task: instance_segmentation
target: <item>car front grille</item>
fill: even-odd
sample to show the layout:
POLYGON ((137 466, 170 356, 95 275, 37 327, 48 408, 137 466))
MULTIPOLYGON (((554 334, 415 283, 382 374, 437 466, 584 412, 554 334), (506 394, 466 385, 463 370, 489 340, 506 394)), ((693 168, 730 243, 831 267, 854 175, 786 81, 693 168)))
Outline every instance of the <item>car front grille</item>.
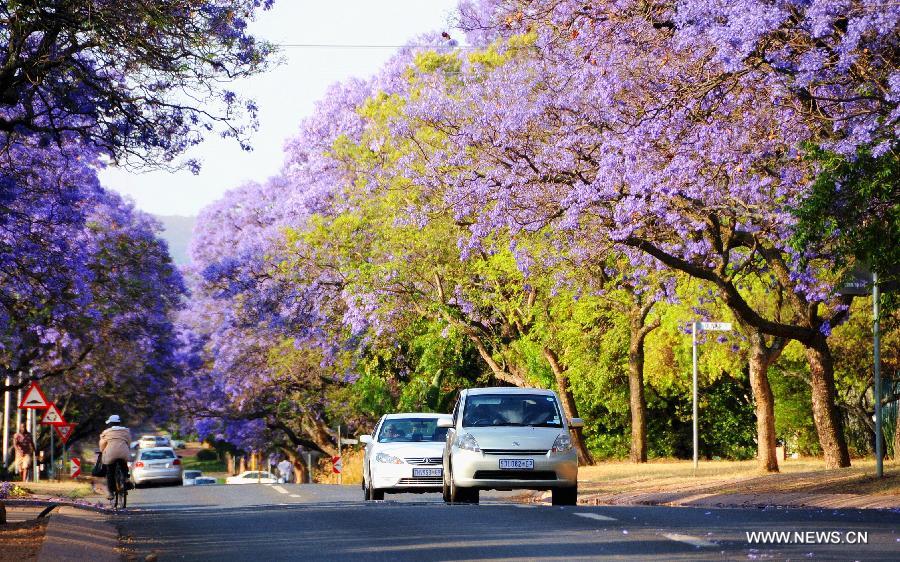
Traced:
POLYGON ((557 480, 556 472, 550 471, 532 471, 510 470, 479 470, 474 472, 474 479, 491 480, 557 480))
POLYGON ((442 476, 437 476, 433 477, 425 477, 403 478, 399 479, 398 485, 442 485, 443 481, 442 476))
POLYGON ((548 450, 539 450, 517 449, 491 449, 482 448, 482 452, 487 455, 516 455, 539 456, 547 455, 548 450))
POLYGON ((427 458, 404 458, 405 462, 412 465, 442 465, 442 457, 429 457, 427 458))

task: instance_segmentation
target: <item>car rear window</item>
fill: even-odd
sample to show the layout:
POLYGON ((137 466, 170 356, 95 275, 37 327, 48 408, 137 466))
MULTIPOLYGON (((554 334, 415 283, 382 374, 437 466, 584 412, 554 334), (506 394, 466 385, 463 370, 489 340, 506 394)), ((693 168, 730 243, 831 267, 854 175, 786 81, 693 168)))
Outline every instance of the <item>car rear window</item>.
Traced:
POLYGON ((141 460, 159 460, 175 458, 174 452, 169 450, 151 450, 147 451, 143 451, 141 454, 141 460))

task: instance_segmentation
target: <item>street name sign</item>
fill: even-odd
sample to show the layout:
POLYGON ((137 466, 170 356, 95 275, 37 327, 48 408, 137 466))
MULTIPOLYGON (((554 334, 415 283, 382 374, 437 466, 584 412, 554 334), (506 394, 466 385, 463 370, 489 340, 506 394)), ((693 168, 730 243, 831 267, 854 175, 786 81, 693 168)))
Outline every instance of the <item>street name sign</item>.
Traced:
POLYGON ((43 393, 37 382, 33 382, 25 393, 19 406, 20 409, 43 409, 49 407, 49 402, 43 393))
POLYGON ((67 425, 67 423, 58 409, 52 402, 45 412, 40 422, 42 425, 60 426, 67 425))
POLYGON ((728 322, 700 322, 699 325, 700 329, 706 331, 728 331, 732 330, 732 323, 728 322))
POLYGON ((342 445, 354 445, 359 443, 358 439, 354 439, 342 438, 341 441, 342 445))

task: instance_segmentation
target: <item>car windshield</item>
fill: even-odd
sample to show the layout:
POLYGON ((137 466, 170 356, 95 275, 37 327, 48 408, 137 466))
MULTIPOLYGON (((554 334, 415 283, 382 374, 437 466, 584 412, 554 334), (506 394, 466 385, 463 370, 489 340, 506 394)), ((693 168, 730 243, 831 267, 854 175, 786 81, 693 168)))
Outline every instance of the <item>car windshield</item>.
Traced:
POLYGON ((398 418, 385 420, 379 433, 377 441, 381 443, 400 442, 445 442, 447 428, 437 428, 437 418, 398 418))
POLYGON ((520 394, 478 394, 469 396, 466 400, 462 423, 464 427, 513 426, 562 427, 562 420, 556 399, 552 396, 544 395, 520 394))
POLYGON ((141 457, 142 460, 156 460, 176 458, 173 452, 169 450, 150 450, 142 452, 141 457))

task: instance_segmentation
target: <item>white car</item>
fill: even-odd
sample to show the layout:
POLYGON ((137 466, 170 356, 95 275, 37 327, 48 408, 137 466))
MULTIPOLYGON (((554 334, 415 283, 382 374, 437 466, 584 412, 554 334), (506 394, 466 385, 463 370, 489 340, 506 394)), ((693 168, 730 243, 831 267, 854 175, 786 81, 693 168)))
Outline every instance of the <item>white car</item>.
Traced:
POLYGON ((202 471, 196 470, 185 470, 182 476, 183 480, 182 481, 183 486, 191 486, 196 484, 196 480, 202 477, 202 471))
POLYGON ((575 505, 577 498, 577 457, 570 438, 569 428, 583 426, 581 418, 565 419, 557 394, 548 390, 504 387, 462 390, 451 418, 440 420, 440 426, 449 428, 443 454, 443 482, 442 491, 445 501, 455 503, 478 503, 480 489, 512 490, 516 489, 551 490, 553 505, 575 505))
POLYGON ((451 419, 447 414, 427 414, 406 413, 385 415, 379 420, 372 435, 362 435, 359 440, 366 445, 363 466, 363 486, 365 500, 384 500, 384 493, 395 493, 410 492, 419 493, 440 491, 443 471, 441 464, 441 457, 447 430, 438 426, 440 418, 451 419))
POLYGON ((266 471, 244 471, 238 475, 229 477, 226 480, 226 484, 255 484, 259 483, 264 484, 274 484, 278 483, 277 477, 271 473, 266 471))
POLYGON ((169 447, 157 447, 153 448, 141 448, 137 453, 132 465, 131 476, 133 483, 137 486, 149 483, 164 483, 181 485, 183 478, 183 468, 181 458, 169 447))

